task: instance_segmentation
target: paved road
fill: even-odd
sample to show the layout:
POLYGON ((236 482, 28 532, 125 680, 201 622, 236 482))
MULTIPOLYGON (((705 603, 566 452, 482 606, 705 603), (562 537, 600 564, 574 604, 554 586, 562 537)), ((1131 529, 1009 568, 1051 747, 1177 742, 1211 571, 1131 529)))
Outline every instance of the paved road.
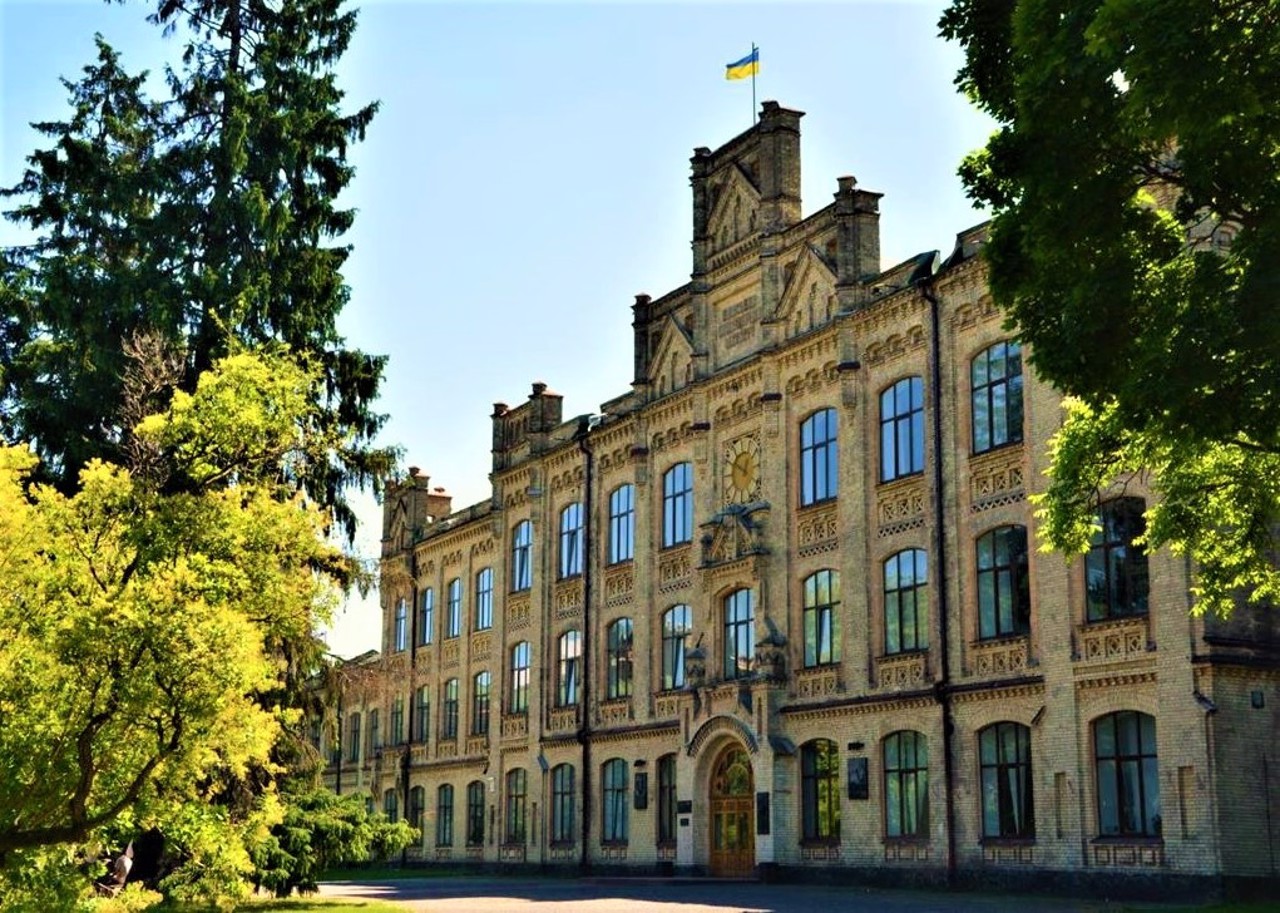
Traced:
POLYGON ((1138 909, 1169 910, 1161 905, 1026 896, 869 889, 860 887, 669 880, 449 877, 386 881, 325 883, 320 886, 320 896, 373 899, 399 902, 415 913, 505 913, 715 913, 919 913, 1119 913, 1138 909))

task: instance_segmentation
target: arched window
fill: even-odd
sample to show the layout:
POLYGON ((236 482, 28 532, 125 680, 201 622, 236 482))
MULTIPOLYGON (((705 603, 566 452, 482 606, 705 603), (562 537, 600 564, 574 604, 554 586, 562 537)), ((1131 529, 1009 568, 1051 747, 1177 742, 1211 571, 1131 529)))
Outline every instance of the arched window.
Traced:
POLYGON ((839 619, 840 585, 838 572, 825 568, 805 579, 803 586, 803 601, 804 665, 808 667, 834 663, 840 661, 840 640, 839 619))
POLYGON ((885 788, 886 837, 928 836, 928 756, 926 738, 920 733, 912 731, 898 731, 886 737, 883 744, 883 760, 885 788))
POLYGON ((394 823, 398 820, 398 799, 396 789, 387 789, 383 795, 384 813, 389 822, 394 823))
POLYGON ((574 769, 572 765, 561 764, 552 769, 552 775, 551 843, 561 845, 572 844, 574 839, 575 802, 574 769))
POLYGON ((484 840, 485 818, 485 784, 481 781, 476 779, 467 785, 466 838, 466 845, 473 847, 483 846, 484 840))
POLYGON ((1124 497, 1101 504, 1097 519, 1101 528, 1094 535, 1085 563, 1088 621, 1102 621, 1112 618, 1147 614, 1149 590, 1147 553, 1134 541, 1145 532, 1145 503, 1142 498, 1124 497))
POLYGON ((977 355, 971 363, 972 415, 973 423, 973 453, 978 454, 1012 443, 1020 442, 1023 437, 1022 370, 1020 345, 1016 340, 995 344, 977 355))
POLYGON ((629 697, 632 692, 632 662, 633 630, 631 619, 622 617, 611 624, 607 632, 607 669, 606 696, 608 700, 629 697))
POLYGON ((558 644, 557 706, 569 706, 577 703, 581 671, 581 635, 576 629, 561 634, 558 644))
POLYGON ((562 579, 581 575, 583 566, 583 518, 582 507, 579 502, 574 502, 565 507, 560 514, 560 532, 559 577, 562 579))
POLYGON ((983 824, 983 835, 987 837, 1033 837, 1035 833, 1033 791, 1031 774, 1030 731, 1028 727, 1012 722, 999 722, 979 731, 979 747, 983 824))
POLYGON ((881 481, 886 482, 923 471, 924 447, 923 390, 921 378, 917 376, 902 379, 883 391, 880 398, 881 454, 881 481))
POLYGON ((424 645, 433 643, 435 598, 433 588, 427 588, 422 594, 419 623, 419 644, 424 645))
POLYGON ((491 568, 485 567, 476 575, 475 592, 475 616, 474 620, 475 630, 479 631, 491 629, 493 622, 493 573, 491 568))
POLYGON ((618 757, 605 762, 602 767, 602 784, 603 794, 602 817, 602 842, 608 844, 625 844, 628 840, 628 772, 626 762, 618 757))
POLYGON ((690 542, 692 538, 693 516, 693 476, 692 463, 682 462, 672 466, 663 476, 663 548, 690 542))
POLYGON ((531 659, 531 647, 528 641, 523 641, 516 644, 511 651, 511 688, 509 708, 509 712, 513 714, 526 714, 528 709, 531 659))
POLYGON ((369 740, 368 744, 369 754, 382 747, 379 723, 379 712, 376 708, 369 712, 369 740))
POLYGON ((458 719, 459 683, 457 678, 452 678, 446 681, 444 688, 444 695, 442 711, 442 726, 441 739, 456 739, 457 735, 458 719))
POLYGON ((662 623, 662 690, 671 690, 684 687, 685 682, 685 657, 686 641, 691 632, 691 612, 689 606, 681 604, 672 607, 664 613, 662 623))
POLYGON ((838 842, 840 837, 840 810, 839 755, 837 745, 830 740, 818 739, 805 743, 801 748, 802 839, 807 842, 838 842))
POLYGON ((526 519, 515 526, 512 536, 512 558, 510 572, 510 588, 513 593, 531 589, 532 583, 532 522, 526 519))
POLYGON ((525 844, 527 831, 526 824, 527 777, 525 769, 517 768, 507 773, 506 780, 506 817, 505 844, 525 844))
POLYGON ((635 523, 634 486, 628 483, 620 486, 610 494, 609 505, 610 516, 609 535, 609 564, 615 564, 634 559, 634 527, 635 523))
POLYGON ((401 745, 405 743, 405 716, 404 699, 403 695, 398 695, 393 699, 390 716, 391 744, 396 745, 401 745))
POLYGON ((837 415, 834 408, 826 408, 816 412, 803 421, 800 428, 800 506, 807 506, 837 497, 838 484, 837 415))
POLYGON ((447 584, 447 606, 445 623, 446 627, 445 638, 455 638, 460 636, 462 625, 462 581, 457 577, 447 584))
POLYGON ((407 610, 406 601, 402 598, 397 601, 394 619, 393 648, 395 652, 401 652, 406 649, 408 637, 407 626, 407 610))
POLYGON ((976 556, 978 591, 979 639, 987 639, 1028 634, 1030 618, 1030 594, 1028 568, 1027 536, 1025 526, 1015 525, 996 528, 978 538, 976 544, 976 556))
POLYGON ((746 677, 750 672, 750 665, 753 658, 754 637, 753 596, 751 589, 744 588, 734 591, 725 597, 723 606, 724 628, 724 660, 723 667, 725 680, 746 677))
POLYGON ((347 743, 348 741, 347 761, 354 762, 359 760, 361 739, 361 714, 353 713, 348 718, 347 743))
POLYGON ((410 789, 408 812, 408 822, 413 828, 421 830, 423 814, 425 810, 425 789, 421 786, 415 786, 410 789))
POLYGON ((884 562, 885 651, 887 655, 927 649, 928 643, 927 600, 927 554, 921 549, 907 549, 892 556, 884 562))
POLYGON ((1120 711, 1099 718, 1092 724, 1096 770, 1099 836, 1157 837, 1162 831, 1155 717, 1135 711, 1120 711))
POLYGON ((489 731, 491 674, 486 670, 476 674, 473 679, 472 735, 487 735, 489 731))
POLYGON ((657 802, 658 832, 657 836, 659 845, 674 845, 677 840, 677 827, 676 754, 667 754, 659 758, 657 764, 657 802))
POLYGON ((437 788, 436 837, 436 845, 442 847, 453 846, 453 836, 454 792, 452 784, 443 784, 437 788))
POLYGON ((415 692, 413 706, 414 715, 412 727, 413 731, 412 736, 415 741, 422 743, 427 743, 429 731, 430 705, 429 686, 423 685, 415 692))

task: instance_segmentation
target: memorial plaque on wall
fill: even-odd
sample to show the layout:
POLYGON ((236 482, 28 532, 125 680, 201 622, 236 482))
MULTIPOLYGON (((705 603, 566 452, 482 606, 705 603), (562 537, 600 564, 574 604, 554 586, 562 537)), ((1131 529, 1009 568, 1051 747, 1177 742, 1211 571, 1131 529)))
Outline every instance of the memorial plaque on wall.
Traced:
POLYGON ((634 774, 634 787, 633 792, 634 800, 633 804, 635 810, 643 810, 647 809, 648 800, 647 791, 648 776, 647 772, 638 772, 634 774))
POLYGON ((868 770, 868 760, 864 757, 847 759, 847 790, 850 800, 865 800, 869 798, 868 770))
POLYGON ((756 833, 759 835, 770 835, 770 793, 766 792, 757 792, 756 797, 756 812, 757 824, 756 833))
POLYGON ((691 814, 693 808, 693 804, 691 800, 677 800, 677 814, 691 814))

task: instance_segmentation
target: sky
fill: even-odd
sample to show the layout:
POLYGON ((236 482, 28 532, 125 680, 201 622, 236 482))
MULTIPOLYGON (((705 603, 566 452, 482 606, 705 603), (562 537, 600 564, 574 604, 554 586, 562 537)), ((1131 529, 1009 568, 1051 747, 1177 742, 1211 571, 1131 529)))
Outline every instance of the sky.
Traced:
MULTIPOLYGON (((451 493, 455 509, 488 499, 492 405, 522 403, 537 380, 564 396, 565 416, 589 413, 630 388, 632 363, 631 305, 639 292, 657 297, 689 280, 692 213, 688 160, 696 146, 717 147, 752 125, 752 81, 725 81, 725 65, 760 47, 756 98, 807 112, 802 122, 802 196, 805 216, 830 203, 839 176, 853 174, 861 187, 882 193, 881 248, 885 268, 925 250, 949 251, 957 233, 985 219, 965 197, 955 172, 964 154, 982 145, 994 126, 953 88, 961 51, 936 36, 943 0, 800 2, 429 2, 425 0, 365 0, 355 38, 338 71, 351 108, 375 99, 382 105, 365 141, 350 151, 357 175, 340 202, 358 210, 345 277, 352 294, 339 324, 350 346, 389 356, 379 408, 389 416, 380 443, 401 447, 404 466, 416 466, 451 493)), ((126 69, 159 71, 180 54, 179 44, 145 21, 151 0, 0 0, 0 187, 17 184, 27 155, 42 144, 30 122, 63 118, 68 106, 59 77, 75 79, 94 56, 95 31, 120 51, 126 69)), ((380 646, 377 593, 349 600, 328 631, 331 650, 346 657, 380 646)), ((363 527, 356 546, 371 560, 377 556, 381 508, 368 496, 359 500, 363 527)), ((24 236, 8 223, 0 225, 0 245, 19 243, 24 236)))

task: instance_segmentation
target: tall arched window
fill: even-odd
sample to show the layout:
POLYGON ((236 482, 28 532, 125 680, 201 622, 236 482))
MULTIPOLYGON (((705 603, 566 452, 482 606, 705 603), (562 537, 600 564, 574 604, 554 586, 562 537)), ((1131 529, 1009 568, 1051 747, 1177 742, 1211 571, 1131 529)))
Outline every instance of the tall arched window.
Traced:
POLYGON ((979 747, 983 824, 983 835, 987 837, 1033 837, 1035 833, 1029 728, 1015 722, 999 722, 979 731, 979 747))
POLYGON ((609 535, 609 565, 631 560, 634 556, 634 529, 635 519, 634 496, 634 486, 629 483, 620 486, 610 494, 609 505, 610 516, 609 535))
POLYGON ((573 502, 565 507, 560 514, 560 536, 559 575, 560 579, 582 575, 583 565, 583 516, 582 507, 579 502, 573 502))
POLYGON ((886 482, 923 471, 924 445, 923 390, 921 378, 917 376, 902 379, 883 391, 880 398, 881 456, 881 481, 886 482))
POLYGON ((403 695, 397 695, 392 702, 390 718, 391 744, 396 745, 401 745, 405 743, 405 714, 404 699, 403 695))
POLYGON ((1145 532, 1145 503, 1142 498, 1124 497, 1103 503, 1098 512, 1099 531, 1095 533, 1085 563, 1088 621, 1102 621, 1112 618, 1147 614, 1149 590, 1148 564, 1146 552, 1134 542, 1145 532))
POLYGON ((451 678, 445 682, 442 710, 442 724, 441 739, 453 739, 457 738, 459 690, 459 683, 457 678, 451 678))
POLYGON ((830 740, 818 739, 803 744, 801 751, 802 839, 807 842, 838 842, 840 837, 840 810, 839 755, 837 745, 830 740))
POLYGON ((688 605, 675 605, 664 613, 662 623, 662 690, 671 690, 684 687, 685 682, 685 657, 686 641, 691 632, 691 612, 688 605))
POLYGON ((750 674, 750 665, 753 658, 754 637, 753 596, 751 589, 743 588, 730 593, 724 600, 723 609, 724 679, 742 678, 750 674))
POLYGON ((423 744, 428 740, 430 712, 430 698, 428 685, 421 685, 414 694, 413 708, 412 739, 423 744))
POLYGON ((672 466, 663 476, 663 548, 689 542, 692 538, 693 516, 693 472, 691 463, 683 462, 672 466))
POLYGON ((603 792, 601 841, 608 844, 625 844, 628 840, 628 774, 626 762, 618 757, 605 762, 602 768, 602 788, 603 792))
POLYGON ((1133 711, 1119 711, 1099 718, 1092 724, 1096 771, 1099 836, 1157 837, 1161 835, 1162 829, 1155 718, 1144 713, 1133 711))
POLYGON ((1017 341, 999 342, 978 354, 971 363, 972 416, 973 424, 973 453, 978 454, 1012 443, 1021 442, 1023 434, 1022 370, 1020 352, 1020 345, 1017 341))
POLYGON ((657 791, 658 845, 673 845, 677 839, 676 833, 677 823, 676 756, 674 753, 661 756, 657 763, 657 791))
POLYGON ((633 630, 631 619, 622 617, 611 624, 607 632, 607 651, 606 655, 607 667, 606 698, 611 699, 629 697, 632 692, 632 678, 633 662, 632 658, 633 630))
POLYGON ((419 644, 424 645, 433 643, 435 598, 433 588, 427 588, 422 595, 420 608, 419 629, 419 644))
POLYGON ((526 519, 516 525, 512 534, 512 556, 510 572, 510 588, 513 593, 532 589, 532 522, 526 519))
POLYGON ((395 789, 388 789, 383 793, 384 806, 383 810, 385 815, 389 822, 394 823, 398 820, 399 816, 398 811, 398 797, 395 789))
POLYGON ((840 637, 839 620, 840 584, 838 572, 825 568, 805 579, 803 586, 804 665, 808 667, 838 662, 840 658, 840 637))
POLYGON ((826 408, 816 412, 803 421, 800 427, 800 506, 807 506, 837 497, 838 485, 837 415, 834 408, 826 408))
POLYGON ((507 773, 506 780, 506 815, 505 844, 522 844, 526 842, 527 826, 526 808, 527 794, 527 777, 525 769, 517 768, 507 773))
POLYGON ((455 638, 460 636, 462 625, 462 581, 456 577, 447 584, 447 603, 445 625, 445 638, 455 638))
POLYGON ((515 714, 526 714, 528 710, 531 658, 531 647, 528 641, 523 641, 516 644, 511 651, 511 674, 510 678, 511 686, 509 712, 515 714))
POLYGON ((484 842, 485 818, 485 785, 483 781, 475 780, 468 784, 467 789, 466 832, 466 845, 474 847, 482 846, 484 842))
POLYGON ((581 671, 581 634, 576 630, 566 631, 559 639, 558 646, 557 706, 569 706, 577 703, 581 671))
POLYGON ((890 557, 884 564, 885 651, 887 655, 927 649, 928 643, 927 600, 927 554, 921 549, 907 549, 890 557))
POLYGON ((978 538, 976 544, 979 639, 989 639, 1029 633, 1030 611, 1027 538, 1025 526, 1015 525, 996 528, 978 538))
POLYGON ((408 640, 407 619, 407 610, 406 601, 402 598, 397 601, 394 618, 393 647, 394 652, 401 652, 406 649, 408 640))
POLYGON ((454 791, 452 784, 442 784, 437 790, 436 833, 436 845, 442 847, 453 846, 454 791))
POLYGON ((421 830, 423 814, 425 810, 425 789, 421 786, 415 786, 410 789, 408 812, 408 822, 413 828, 421 830))
POLYGON ((487 735, 489 731, 490 715, 490 702, 491 674, 486 670, 478 673, 473 677, 472 708, 472 735, 487 735))
POLYGON ((551 843, 561 845, 572 844, 574 840, 575 801, 574 770, 573 765, 561 764, 552 769, 551 843))
POLYGON ((493 624, 493 573, 491 568, 486 567, 477 573, 475 585, 475 615, 474 619, 475 631, 489 630, 493 624))
POLYGON ((348 742, 347 760, 351 762, 358 761, 360 752, 361 736, 360 730, 361 726, 361 717, 359 713, 352 713, 348 718, 347 742, 348 742))
POLYGON ((920 733, 912 731, 898 731, 886 737, 883 744, 883 760, 885 788, 886 837, 928 836, 928 756, 926 738, 920 733))

